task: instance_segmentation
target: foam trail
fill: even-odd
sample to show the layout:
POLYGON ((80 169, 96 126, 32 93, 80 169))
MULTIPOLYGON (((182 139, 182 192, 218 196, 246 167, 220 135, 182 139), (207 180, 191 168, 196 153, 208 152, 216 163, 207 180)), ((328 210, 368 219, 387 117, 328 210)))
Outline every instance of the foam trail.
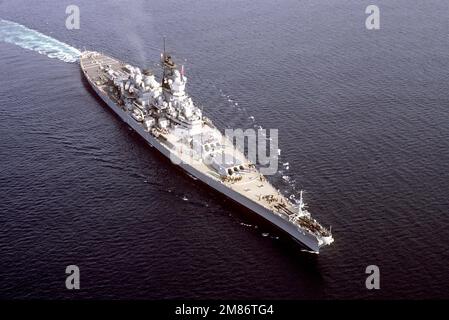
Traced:
POLYGON ((76 62, 81 54, 79 50, 55 39, 45 35, 37 31, 28 28, 20 24, 6 20, 0 19, 0 41, 1 41, 17 45, 25 49, 32 50, 51 58, 55 58, 65 62, 76 62))

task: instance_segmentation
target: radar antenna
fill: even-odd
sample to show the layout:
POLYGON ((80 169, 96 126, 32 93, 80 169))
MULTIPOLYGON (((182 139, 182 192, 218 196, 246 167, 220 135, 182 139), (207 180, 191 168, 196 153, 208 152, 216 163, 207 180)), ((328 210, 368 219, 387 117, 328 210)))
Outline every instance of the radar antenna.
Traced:
POLYGON ((302 211, 302 210, 305 206, 303 199, 303 190, 301 190, 300 193, 299 207, 301 211, 302 211))
POLYGON ((161 60, 163 72, 162 81, 161 79, 161 84, 163 87, 165 79, 166 75, 165 72, 165 68, 166 50, 166 38, 164 35, 163 40, 163 53, 161 55, 161 60))

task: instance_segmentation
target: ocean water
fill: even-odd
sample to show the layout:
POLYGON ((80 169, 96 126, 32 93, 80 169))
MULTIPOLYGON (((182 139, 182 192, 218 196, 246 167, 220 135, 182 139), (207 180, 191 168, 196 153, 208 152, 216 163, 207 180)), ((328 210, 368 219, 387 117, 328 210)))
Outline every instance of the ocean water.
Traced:
POLYGON ((0 298, 93 299, 233 298, 238 299, 398 299, 449 298, 449 199, 449 26, 447 1, 375 1, 381 10, 381 30, 365 30, 365 7, 371 3, 357 0, 247 1, 240 0, 150 1, 75 1, 81 11, 80 30, 65 29, 65 8, 74 1, 43 1, 4 0, 0 2, 0 18, 17 23, 0 22, 0 298), (280 172, 269 179, 286 194, 303 189, 311 212, 321 223, 332 226, 335 243, 317 256, 303 252, 283 235, 181 173, 146 144, 101 103, 83 78, 75 59, 79 49, 99 50, 141 67, 156 67, 163 36, 167 37, 167 47, 185 66, 190 94, 221 129, 258 127, 279 129, 281 156, 280 172), (65 290, 65 266, 76 263, 81 270, 81 291, 65 290), (376 264, 380 270, 380 290, 365 289, 365 267, 376 264))

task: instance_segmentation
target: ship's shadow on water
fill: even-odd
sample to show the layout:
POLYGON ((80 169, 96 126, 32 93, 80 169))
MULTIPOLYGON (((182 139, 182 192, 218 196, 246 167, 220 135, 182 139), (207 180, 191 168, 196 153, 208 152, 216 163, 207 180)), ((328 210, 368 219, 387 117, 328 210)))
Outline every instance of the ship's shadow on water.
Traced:
MULTIPOLYGON (((157 159, 159 165, 168 171, 177 170, 171 174, 176 174, 182 177, 182 183, 188 185, 189 190, 196 189, 199 194, 206 194, 211 198, 211 202, 218 204, 223 213, 231 217, 237 225, 246 225, 255 226, 255 228, 246 228, 245 232, 249 232, 263 239, 273 246, 273 249, 279 252, 288 259, 292 266, 301 274, 306 274, 319 287, 323 279, 319 266, 319 254, 308 252, 305 247, 295 241, 287 234, 269 223, 238 203, 215 191, 206 184, 199 180, 195 180, 183 170, 177 166, 155 149, 149 146, 145 140, 133 131, 125 130, 139 146, 148 151, 148 154, 157 159)), ((83 73, 80 69, 80 79, 87 92, 104 108, 121 124, 126 125, 96 93, 85 78, 83 73)), ((196 202, 189 199, 189 205, 200 206, 204 206, 201 201, 196 202)), ((177 190, 173 190, 172 194, 177 194, 177 190)), ((181 189, 186 189, 184 185, 181 189)), ((179 194, 183 194, 180 190, 179 194)))
POLYGON ((307 275, 309 280, 313 281, 315 287, 320 287, 324 280, 320 267, 320 255, 310 251, 302 245, 290 237, 287 233, 266 221, 261 218, 256 214, 237 203, 217 193, 218 201, 225 211, 231 209, 235 214, 235 218, 239 220, 243 220, 245 224, 257 226, 257 229, 253 228, 245 231, 254 233, 259 237, 263 237, 267 242, 266 246, 272 246, 273 250, 289 262, 292 268, 297 271, 296 274, 307 275))

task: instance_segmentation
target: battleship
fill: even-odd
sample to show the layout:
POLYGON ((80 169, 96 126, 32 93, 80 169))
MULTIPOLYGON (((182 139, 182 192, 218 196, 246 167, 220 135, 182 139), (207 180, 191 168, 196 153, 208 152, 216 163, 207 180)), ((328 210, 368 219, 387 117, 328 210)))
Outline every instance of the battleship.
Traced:
POLYGON ((329 245, 334 241, 330 229, 324 227, 314 219, 306 208, 301 191, 300 200, 294 202, 279 192, 260 171, 254 163, 248 160, 243 151, 238 150, 230 139, 226 138, 210 119, 203 115, 203 110, 194 104, 193 100, 186 92, 187 77, 184 73, 184 66, 178 67, 171 55, 165 52, 165 45, 161 56, 162 76, 159 82, 155 74, 149 69, 141 69, 99 52, 85 51, 81 53, 80 64, 83 74, 96 93, 109 107, 114 112, 150 145, 155 148, 194 179, 199 180, 262 218, 290 236, 309 252, 318 253, 323 246, 329 245))

